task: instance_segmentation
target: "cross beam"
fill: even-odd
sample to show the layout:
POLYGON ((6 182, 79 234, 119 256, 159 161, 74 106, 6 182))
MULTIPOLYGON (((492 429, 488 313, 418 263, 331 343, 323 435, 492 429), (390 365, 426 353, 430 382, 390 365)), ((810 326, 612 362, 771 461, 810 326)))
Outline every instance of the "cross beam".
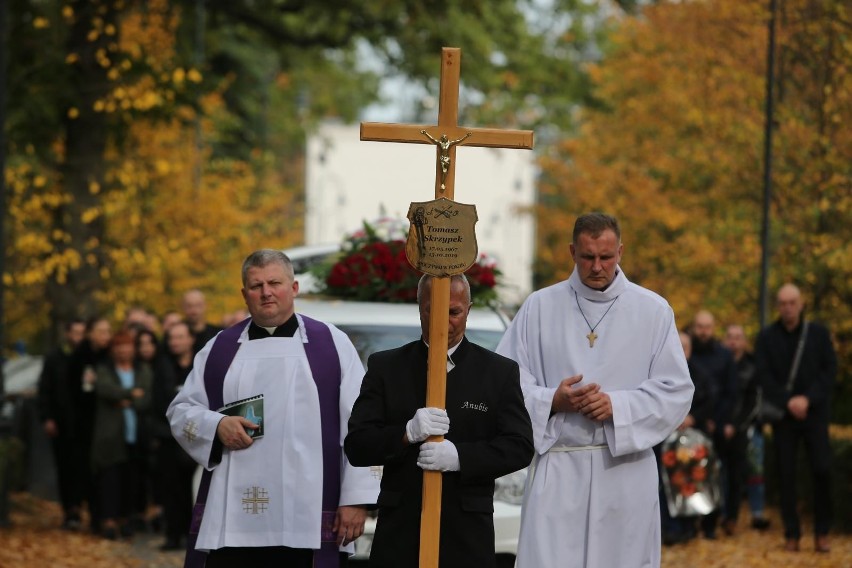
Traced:
MULTIPOLYGON (((438 125, 367 123, 361 123, 360 137, 362 141, 373 141, 424 144, 434 144, 436 148, 435 198, 453 199, 457 146, 527 149, 533 149, 533 132, 528 130, 503 130, 488 128, 467 128, 458 125, 458 101, 461 55, 461 49, 444 47, 442 50, 438 125)), ((426 406, 444 408, 446 396, 446 368, 448 340, 450 277, 433 278, 431 289, 429 349, 426 406)), ((442 473, 433 471, 424 471, 421 528, 420 568, 437 568, 439 555, 440 520, 442 485, 442 473)), ((428 441, 442 441, 442 436, 432 436, 428 441)))
POLYGON ((529 130, 505 130, 489 128, 468 128, 458 125, 458 101, 461 53, 460 48, 443 48, 440 81, 440 92, 438 125, 411 124, 361 123, 360 136, 361 141, 373 141, 424 144, 435 144, 434 139, 439 140, 443 134, 451 141, 463 139, 470 132, 470 136, 449 147, 448 152, 449 163, 447 173, 442 172, 441 161, 442 148, 437 145, 436 176, 435 198, 443 197, 454 199, 455 156, 457 146, 526 149, 533 149, 533 132, 529 130), (427 131, 432 138, 427 137, 422 131, 427 131))

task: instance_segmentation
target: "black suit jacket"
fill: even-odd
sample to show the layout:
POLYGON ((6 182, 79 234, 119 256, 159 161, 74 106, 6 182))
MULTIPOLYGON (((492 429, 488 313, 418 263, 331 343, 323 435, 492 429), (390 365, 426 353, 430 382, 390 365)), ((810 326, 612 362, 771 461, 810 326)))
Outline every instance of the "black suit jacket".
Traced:
POLYGON ((828 329, 816 322, 808 321, 808 332, 805 342, 801 361, 790 393, 785 390, 803 327, 801 323, 792 331, 787 331, 779 319, 758 334, 755 349, 756 372, 763 390, 763 396, 768 400, 785 409, 790 398, 796 395, 805 395, 809 400, 808 417, 825 423, 829 422, 830 400, 837 369, 837 359, 828 329))
MULTIPOLYGON (((518 365, 513 361, 469 342, 465 337, 452 357, 455 367, 447 376, 446 406, 451 428, 446 436, 457 448, 461 471, 443 473, 439 564, 442 568, 495 567, 493 515, 494 479, 528 466, 534 453, 530 419, 523 402, 518 365)), ((378 505, 378 521, 369 564, 376 567, 414 568, 418 566, 423 471, 416 465, 420 444, 407 444, 404 440, 406 423, 425 405, 428 349, 420 340, 396 349, 375 353, 368 359, 368 369, 350 417, 344 451, 354 466, 384 465, 378 505)))

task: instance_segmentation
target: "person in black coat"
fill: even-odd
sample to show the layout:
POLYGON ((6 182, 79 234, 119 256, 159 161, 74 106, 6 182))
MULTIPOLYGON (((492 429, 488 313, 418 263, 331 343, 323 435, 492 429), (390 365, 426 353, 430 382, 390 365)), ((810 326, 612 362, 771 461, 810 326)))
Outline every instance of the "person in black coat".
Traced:
POLYGON ((79 479, 77 463, 79 450, 74 426, 75 402, 80 386, 72 385, 69 375, 69 369, 73 352, 85 337, 86 323, 80 319, 74 319, 65 324, 62 344, 45 356, 38 386, 38 407, 40 417, 45 433, 51 440, 56 470, 59 496, 64 515, 63 528, 74 531, 81 527, 80 509, 83 497, 79 479))
POLYGON ((792 284, 785 284, 777 292, 778 320, 760 332, 756 342, 755 355, 757 372, 766 400, 785 410, 784 418, 772 425, 774 443, 779 471, 779 486, 786 543, 785 548, 789 551, 798 551, 801 529, 797 510, 796 477, 797 450, 800 440, 805 444, 812 476, 814 500, 814 550, 827 553, 830 549, 828 538, 832 514, 831 489, 831 448, 829 438, 830 396, 837 370, 837 359, 829 332, 825 327, 815 322, 805 320, 803 316, 804 306, 800 290, 792 284), (804 337, 800 363, 794 374, 791 388, 787 388, 799 342, 804 337))
MULTIPOLYGON (((741 474, 746 482, 749 506, 752 517, 751 524, 754 529, 764 530, 769 527, 770 521, 765 515, 764 452, 763 422, 759 418, 759 404, 762 394, 756 373, 756 367, 753 354, 748 351, 745 331, 741 325, 731 324, 726 329, 724 343, 734 356, 738 373, 738 387, 736 403, 732 411, 733 423, 737 429, 736 442, 745 458, 744 468, 741 474)), ((738 511, 743 492, 729 494, 732 501, 727 510, 735 515, 738 511)))
POLYGON ((727 534, 732 534, 735 524, 736 515, 727 509, 727 504, 732 501, 728 496, 741 492, 741 486, 739 482, 745 461, 744 447, 738 446, 735 440, 737 431, 733 419, 733 410, 736 404, 738 374, 733 355, 715 336, 715 318, 708 310, 701 310, 694 315, 692 330, 692 349, 691 364, 701 368, 708 374, 714 400, 714 407, 707 433, 711 435, 717 455, 722 465, 722 489, 724 497, 721 508, 702 518, 702 528, 706 538, 714 538, 718 518, 720 513, 724 516, 723 527, 727 534))
POLYGON ((164 551, 181 550, 189 531, 193 504, 192 485, 196 464, 188 454, 184 452, 172 435, 166 416, 166 410, 183 385, 193 366, 193 337, 187 324, 182 321, 173 325, 169 332, 164 360, 165 363, 160 382, 154 385, 152 403, 156 420, 154 435, 157 439, 157 475, 163 487, 163 506, 165 518, 165 542, 160 548, 164 551))
MULTIPOLYGON (((711 437, 709 426, 712 422, 715 405, 715 390, 712 384, 712 379, 706 371, 692 361, 692 338, 690 334, 682 331, 679 335, 686 359, 690 377, 694 386, 694 392, 689 412, 678 430, 694 428, 711 437)), ((668 507, 666 497, 661 482, 660 491, 662 539, 664 544, 676 544, 690 540, 696 535, 695 524, 695 519, 690 517, 671 517, 668 507)), ((659 465, 662 443, 654 447, 655 455, 659 465)))
POLYGON ((426 396, 431 276, 423 276, 417 289, 423 338, 396 349, 371 354, 361 391, 352 411, 344 448, 353 466, 384 466, 378 505, 378 519, 369 562, 372 567, 416 568, 419 557, 423 470, 443 471, 439 563, 442 568, 475 566, 493 568, 496 564, 493 518, 494 479, 528 466, 534 454, 531 422, 524 405, 517 363, 470 342, 463 336, 471 304, 469 283, 462 275, 452 276, 450 289, 446 409, 424 408, 426 396), (434 435, 446 435, 442 442, 421 442, 434 435))
POLYGON ((79 344, 70 357, 68 368, 68 382, 70 395, 68 423, 73 430, 76 471, 75 477, 82 499, 87 502, 89 513, 89 530, 96 534, 100 534, 100 511, 98 493, 90 463, 91 452, 96 412, 96 395, 95 390, 96 368, 109 360, 109 346, 113 333, 110 321, 103 317, 95 316, 86 321, 86 338, 79 344))

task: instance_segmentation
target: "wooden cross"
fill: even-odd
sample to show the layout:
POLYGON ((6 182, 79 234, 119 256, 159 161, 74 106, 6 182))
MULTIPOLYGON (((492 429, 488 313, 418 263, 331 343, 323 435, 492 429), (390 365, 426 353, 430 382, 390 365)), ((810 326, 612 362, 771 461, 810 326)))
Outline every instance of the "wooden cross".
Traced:
MULTIPOLYGON (((442 48, 439 113, 437 126, 405 124, 361 123, 360 134, 361 141, 371 141, 431 144, 436 146, 435 198, 445 197, 452 200, 454 196, 455 155, 458 146, 528 149, 533 148, 533 132, 526 130, 505 130, 481 128, 469 128, 458 126, 458 102, 461 50, 457 48, 442 48)), ((433 278, 431 289, 430 328, 426 406, 445 408, 450 284, 450 277, 433 278)), ((438 568, 439 547, 442 477, 440 472, 424 470, 421 528, 420 568, 438 568)), ((442 441, 442 436, 432 436, 428 441, 442 441)))

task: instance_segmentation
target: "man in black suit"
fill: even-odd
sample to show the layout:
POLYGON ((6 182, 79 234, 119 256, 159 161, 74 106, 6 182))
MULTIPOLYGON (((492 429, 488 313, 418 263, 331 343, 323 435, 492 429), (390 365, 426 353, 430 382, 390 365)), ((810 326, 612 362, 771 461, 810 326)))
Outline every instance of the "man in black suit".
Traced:
POLYGON ((418 567, 423 470, 443 471, 439 564, 443 568, 476 566, 493 568, 496 564, 493 519, 494 479, 528 466, 534 453, 531 423, 523 401, 517 363, 468 341, 464 335, 471 304, 470 288, 465 276, 452 276, 450 288, 446 409, 425 408, 429 327, 431 276, 423 276, 417 288, 423 338, 393 350, 374 353, 368 360, 368 369, 350 418, 344 450, 353 466, 384 465, 378 519, 370 557, 371 567, 414 568, 418 567), (446 435, 442 442, 422 442, 432 435, 446 435))
POLYGON ((800 549, 801 528, 798 509, 796 473, 798 447, 802 441, 806 447, 813 485, 813 510, 814 550, 823 553, 830 552, 828 536, 832 518, 831 475, 832 452, 829 438, 830 400, 837 369, 837 359, 830 333, 824 325, 804 319, 805 306, 800 289, 789 283, 782 286, 777 293, 778 320, 759 333, 755 348, 756 371, 762 387, 765 399, 785 410, 784 417, 772 424, 773 438, 779 474, 779 489, 786 550, 794 553, 800 549))

